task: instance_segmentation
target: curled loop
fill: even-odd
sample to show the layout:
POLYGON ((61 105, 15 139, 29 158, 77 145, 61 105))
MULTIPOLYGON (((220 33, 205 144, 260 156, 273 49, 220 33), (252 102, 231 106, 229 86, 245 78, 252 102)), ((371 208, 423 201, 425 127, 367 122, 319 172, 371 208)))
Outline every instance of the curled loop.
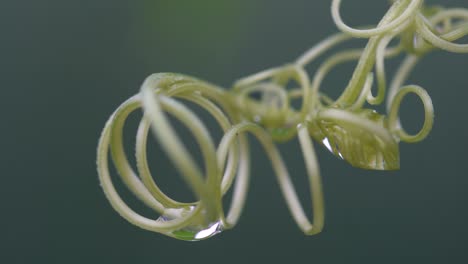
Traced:
POLYGON ((401 88, 396 94, 392 101, 388 118, 388 126, 399 139, 406 142, 417 142, 422 140, 428 135, 432 128, 433 124, 434 113, 432 101, 430 97, 426 91, 422 87, 415 85, 410 85, 401 88), (402 127, 398 118, 399 110, 402 100, 408 93, 413 93, 417 95, 423 103, 424 111, 424 123, 420 131, 413 135, 408 134, 402 127))
POLYGON ((286 117, 286 115, 289 110, 289 99, 286 90, 282 87, 275 83, 269 82, 262 82, 247 87, 241 90, 237 99, 239 107, 246 113, 246 117, 250 113, 255 113, 255 116, 252 117, 253 121, 261 121, 269 123, 282 123, 286 117), (247 100, 250 95, 255 93, 260 93, 260 97, 259 100, 247 100))
MULTIPOLYGON (((282 114, 294 115, 296 111, 291 111, 289 101, 290 97, 286 91, 288 82, 293 81, 298 85, 301 92, 303 101, 299 111, 300 111, 300 115, 305 116, 310 107, 312 97, 315 97, 311 93, 309 76, 302 65, 297 64, 289 65, 285 65, 285 66, 269 69, 241 79, 234 84, 233 90, 240 93, 245 99, 245 95, 253 91, 264 91, 262 92, 272 91, 281 102, 282 109, 281 110, 282 114), (281 89, 285 91, 284 93, 280 91, 281 89)), ((264 107, 259 107, 259 111, 265 111, 264 107)), ((246 106, 243 103, 240 107, 246 106)), ((236 100, 239 102, 244 100, 236 100)), ((267 100, 263 102, 269 102, 267 100)))
POLYGON ((302 151, 306 162, 306 166, 311 194, 313 213, 313 217, 312 222, 308 220, 292 182, 287 168, 278 150, 265 130, 256 124, 248 122, 243 122, 233 127, 225 136, 222 141, 218 150, 219 158, 222 158, 234 136, 243 133, 250 132, 257 138, 262 145, 270 161, 280 186, 282 192, 291 213, 294 219, 298 225, 305 234, 311 235, 319 233, 323 229, 324 221, 324 213, 323 196, 319 168, 314 149, 308 133, 308 128, 306 123, 298 125, 298 134, 302 151))
MULTIPOLYGON (((422 15, 419 15, 416 20, 418 32, 425 40, 434 46, 447 51, 457 53, 468 53, 468 44, 461 44, 453 43, 440 37, 433 33, 426 20, 422 15)), ((464 36, 468 33, 468 23, 452 33, 448 33, 448 35, 454 35, 454 38, 458 38, 464 36)))
POLYGON ((123 139, 119 133, 121 129, 113 130, 119 128, 129 113, 141 106, 139 96, 134 96, 122 104, 109 119, 104 128, 98 146, 98 157, 97 162, 100 182, 106 196, 115 210, 124 218, 135 225, 147 230, 168 234, 173 230, 176 230, 186 225, 200 214, 200 207, 196 207, 193 211, 183 213, 184 209, 176 210, 169 210, 148 191, 135 173, 131 168, 125 156, 119 151, 115 151, 116 145, 119 150, 119 143, 123 139), (120 176, 129 189, 141 200, 148 206, 161 214, 167 213, 174 219, 163 222, 148 218, 139 214, 134 211, 125 203, 117 192, 112 182, 108 164, 108 155, 110 147, 114 149, 112 159, 120 176))
MULTIPOLYGON (((192 80, 184 80, 178 83, 171 83, 161 91, 161 87, 169 82, 164 75, 149 77, 142 88, 142 94, 133 97, 119 107, 109 120, 103 132, 98 148, 98 162, 99 174, 103 189, 115 210, 131 223, 148 230, 159 232, 172 237, 184 240, 200 240, 211 236, 235 225, 242 210, 248 181, 249 153, 246 139, 243 135, 231 140, 228 149, 220 156, 207 129, 194 113, 176 100, 165 95, 169 93, 173 96, 196 103, 212 115, 227 134, 232 125, 230 119, 215 103, 200 95, 199 90, 209 91, 203 84, 192 80), (159 142, 199 201, 188 203, 183 203, 173 200, 161 191, 151 175, 146 155, 147 136, 150 126, 159 142), (112 154, 112 160, 119 174, 129 189, 142 201, 161 215, 156 221, 140 215, 127 206, 114 188, 107 165, 109 148, 112 154), (125 154, 122 142, 122 128, 129 114, 140 107, 144 109, 146 114, 140 123, 136 143, 136 155, 138 174, 133 171, 125 154), (201 150, 205 166, 204 176, 170 125, 164 112, 171 114, 186 126, 192 133, 201 150), (232 204, 226 220, 222 206, 222 197, 230 188, 236 177, 232 204)), ((210 94, 211 98, 217 94, 210 94)))
POLYGON ((395 29, 409 19, 413 18, 412 17, 419 8, 423 1, 422 0, 402 1, 396 1, 392 6, 392 7, 376 28, 370 29, 355 29, 350 27, 344 23, 341 17, 339 9, 340 9, 341 0, 333 0, 331 9, 332 13, 332 17, 335 23, 340 30, 353 36, 361 38, 366 38, 387 33, 395 29), (397 16, 393 15, 397 12, 403 8, 407 8, 397 16))

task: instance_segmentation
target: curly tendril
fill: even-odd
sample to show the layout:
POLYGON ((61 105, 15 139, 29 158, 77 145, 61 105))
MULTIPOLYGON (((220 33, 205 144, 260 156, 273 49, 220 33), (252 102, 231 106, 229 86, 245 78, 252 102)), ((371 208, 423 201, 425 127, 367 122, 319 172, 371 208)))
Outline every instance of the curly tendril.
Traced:
MULTIPOLYGON (((149 76, 144 82, 139 93, 121 104, 109 118, 101 135, 97 150, 97 169, 103 190, 112 207, 125 219, 136 226, 179 239, 195 241, 207 238, 235 226, 239 219, 245 204, 250 176, 250 152, 247 134, 251 134, 262 146, 271 164, 291 215, 301 230, 308 235, 320 233, 324 226, 324 202, 319 165, 311 138, 322 145, 337 157, 356 167, 377 170, 400 169, 399 141, 411 143, 423 140, 430 132, 433 125, 434 111, 430 96, 421 86, 404 84, 412 70, 425 54, 435 49, 468 54, 468 44, 453 43, 468 34, 468 10, 459 8, 449 9, 425 7, 423 0, 393 0, 389 9, 377 25, 368 29, 351 28, 343 22, 340 12, 341 0, 333 0, 331 5, 332 17, 341 32, 325 39, 297 58, 294 62, 262 71, 239 80, 228 90, 192 77, 174 73, 160 73, 149 76), (149 166, 147 147, 150 131, 196 199, 191 202, 180 202, 166 194, 158 185, 149 166), (293 140, 296 136, 302 154, 309 183, 312 218, 308 217, 292 183, 287 165, 275 143, 293 140), (421 130, 413 135, 405 131, 400 121, 400 104, 410 92, 419 97, 424 107, 424 121, 421 130), (339 65, 351 61, 356 62, 356 67, 347 85, 336 100, 328 96, 323 81, 329 72, 339 65), (160 216, 155 219, 142 215, 130 208, 115 188, 109 168, 109 160, 113 164, 123 183, 135 197, 160 216), (127 157, 123 142, 124 125, 129 115, 140 108, 144 114, 137 129, 135 146, 136 172, 127 157), (202 166, 196 162, 171 124, 171 119, 175 119, 188 129, 201 153, 202 166), (368 38, 367 45, 361 49, 347 49, 336 51, 324 59, 313 75, 306 71, 306 66, 341 44, 356 38, 368 38), (224 134, 218 143, 210 134, 210 130, 196 113, 186 106, 186 102, 199 107, 213 118, 224 134), (385 62, 402 54, 406 55, 387 86, 385 62), (387 114, 377 112, 373 107, 386 101, 387 114), (225 211, 223 198, 232 189, 230 207, 225 211), (292 102, 300 99, 300 106, 292 102), (376 93, 371 92, 375 84, 376 93)), ((165 173, 158 169, 157 174, 165 173)))
POLYGON ((382 19, 376 28, 372 29, 354 29, 346 25, 341 18, 339 10, 341 2, 341 0, 333 0, 331 9, 332 11, 332 17, 335 23, 340 30, 353 36, 353 37, 366 38, 378 35, 387 33, 391 31, 408 20, 420 7, 424 0, 404 0, 396 1, 392 6, 387 13, 382 19))

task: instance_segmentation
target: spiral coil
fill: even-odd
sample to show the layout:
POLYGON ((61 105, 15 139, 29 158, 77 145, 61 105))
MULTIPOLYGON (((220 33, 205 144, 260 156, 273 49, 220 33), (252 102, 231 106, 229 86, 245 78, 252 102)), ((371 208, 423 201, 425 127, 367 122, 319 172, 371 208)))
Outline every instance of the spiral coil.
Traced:
POLYGON ((249 181, 250 152, 246 133, 252 134, 261 144, 271 162, 282 192, 293 218, 304 233, 310 235, 321 232, 324 224, 324 208, 319 166, 311 138, 328 148, 331 153, 357 167, 382 170, 399 168, 399 141, 416 142, 425 138, 433 126, 433 107, 430 97, 424 89, 416 85, 403 85, 408 75, 423 55, 436 48, 454 52, 468 53, 468 44, 457 44, 452 42, 468 34, 468 9, 442 9, 435 11, 424 6, 423 0, 396 0, 377 26, 371 29, 354 29, 344 24, 339 11, 342 0, 332 0, 332 16, 336 24, 343 32, 323 40, 291 64, 263 71, 237 81, 229 91, 189 76, 170 73, 153 74, 145 80, 139 93, 121 104, 106 123, 99 142, 97 156, 98 173, 104 193, 115 210, 126 220, 144 229, 161 233, 181 240, 199 240, 207 238, 236 225, 244 207, 249 181), (152 177, 147 160, 147 141, 150 130, 198 201, 185 203, 174 200, 162 191, 152 177), (290 140, 297 135, 303 155, 311 192, 313 219, 308 219, 296 193, 286 166, 274 142, 290 140), (424 123, 420 131, 414 135, 408 135, 399 121, 399 109, 402 101, 408 93, 413 93, 421 99, 424 109, 424 123), (348 61, 357 61, 357 66, 350 81, 336 101, 320 91, 325 76, 338 65, 348 61), (123 201, 113 184, 109 169, 109 159, 113 163, 122 181, 137 198, 160 215, 159 219, 151 219, 135 212, 123 201), (136 138, 136 172, 130 164, 123 146, 123 127, 130 113, 141 108, 144 113, 139 125, 136 138), (312 79, 304 68, 325 52, 353 38, 370 38, 364 49, 343 51, 333 54, 321 64, 312 79), (201 151, 205 170, 201 170, 187 150, 169 121, 168 115, 180 121, 192 134, 201 151), (219 142, 214 142, 208 129, 195 113, 184 105, 183 100, 199 106, 216 120, 225 134, 219 142), (384 61, 405 52, 407 54, 387 89, 384 61), (383 103, 387 92, 387 116, 367 107, 383 103), (225 214, 222 199, 232 186, 233 190, 230 208, 225 214), (292 100, 302 100, 299 109, 293 107, 292 100), (393 39, 399 39, 399 45, 388 47, 393 39), (375 81, 377 86, 377 95, 371 93, 375 81), (295 87, 287 88, 287 83, 294 83, 295 87), (255 93, 260 94, 259 98, 253 97, 255 93))

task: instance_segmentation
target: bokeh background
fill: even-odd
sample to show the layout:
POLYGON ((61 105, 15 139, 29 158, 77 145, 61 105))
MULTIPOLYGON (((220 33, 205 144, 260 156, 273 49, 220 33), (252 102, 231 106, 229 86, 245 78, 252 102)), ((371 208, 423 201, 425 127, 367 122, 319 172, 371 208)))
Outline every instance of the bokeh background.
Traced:
MULTIPOLYGON (((208 240, 196 243, 179 241, 132 226, 114 212, 102 192, 98 182, 95 164, 97 140, 106 120, 119 104, 137 92, 144 78, 153 72, 178 72, 196 76, 228 88, 237 78, 274 66, 292 61, 314 43, 337 31, 330 17, 329 1, 288 1, 272 0, 238 1, 201 0, 193 1, 133 1, 111 0, 91 1, 26 0, 22 1, 1 1, 0 6, 0 79, 2 94, 1 164, 2 170, 2 244, 0 248, 2 263, 247 263, 255 262, 328 263, 468 263, 468 159, 468 131, 466 101, 468 94, 468 56, 439 52, 431 53, 416 68, 409 81, 426 88, 432 97, 436 112, 434 129, 426 140, 417 144, 401 144, 401 170, 388 172, 359 170, 339 160, 317 145, 324 185, 326 205, 326 227, 321 234, 309 237, 303 235, 290 217, 268 162, 258 144, 252 143, 253 162, 251 185, 246 207, 238 226, 208 240)), ((388 1, 355 0, 343 2, 344 18, 353 25, 376 23, 388 7, 388 1)), ((304 165, 297 142, 293 141, 281 147, 304 203, 309 207, 304 165)), ((402 106, 403 123, 415 131, 422 122, 421 103, 410 98, 402 106)), ((327 89, 340 91, 350 76, 353 64, 349 64, 336 69, 325 82, 327 89)), ((160 180, 176 194, 183 196, 186 191, 175 174, 160 180)), ((160 157, 155 159, 155 173, 171 171, 170 165, 160 157)), ((468 7, 466 0, 450 1, 426 1, 430 4, 468 7)), ((398 63, 390 62, 390 73, 398 63)))

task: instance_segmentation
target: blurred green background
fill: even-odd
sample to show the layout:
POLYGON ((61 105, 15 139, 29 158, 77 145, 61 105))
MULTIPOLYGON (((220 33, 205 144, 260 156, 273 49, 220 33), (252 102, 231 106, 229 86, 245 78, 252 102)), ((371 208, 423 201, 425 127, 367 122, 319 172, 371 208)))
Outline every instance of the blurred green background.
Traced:
MULTIPOLYGON (((435 127, 427 140, 417 144, 401 144, 401 170, 392 172, 366 171, 354 168, 336 158, 317 145, 324 185, 326 208, 326 227, 320 235, 305 237, 296 226, 286 207, 268 162, 258 144, 253 143, 253 159, 252 176, 247 205, 238 226, 208 240, 196 243, 179 241, 132 226, 112 210, 99 185, 95 165, 97 140, 106 120, 119 104, 135 93, 146 76, 156 72, 181 72, 228 87, 239 77, 291 61, 313 44, 337 30, 331 19, 328 1, 282 1, 278 0, 232 1, 201 0, 195 1, 133 1, 111 0, 91 1, 26 0, 0 2, 1 55, 2 117, 2 154, 3 182, 1 263, 249 263, 253 262, 332 263, 468 263, 468 158, 468 131, 466 101, 468 97, 468 56, 437 52, 430 54, 418 66, 409 80, 426 88, 432 97, 436 112, 435 127)), ((353 25, 374 24, 387 8, 388 1, 359 0, 343 2, 344 18, 353 25)), ((308 208, 304 165, 297 142, 293 141, 281 147, 303 200, 308 208)), ((408 100, 402 111, 404 124, 415 129, 421 124, 421 104, 416 100, 408 100)), ((325 83, 339 91, 351 75, 352 64, 334 70, 325 83)), ((468 8, 467 0, 427 2, 468 8)), ((158 171, 171 171, 169 163, 156 159, 158 171)), ((165 181, 170 188, 177 188, 181 180, 168 177, 165 181)), ((397 64, 389 63, 391 72, 397 64)))

